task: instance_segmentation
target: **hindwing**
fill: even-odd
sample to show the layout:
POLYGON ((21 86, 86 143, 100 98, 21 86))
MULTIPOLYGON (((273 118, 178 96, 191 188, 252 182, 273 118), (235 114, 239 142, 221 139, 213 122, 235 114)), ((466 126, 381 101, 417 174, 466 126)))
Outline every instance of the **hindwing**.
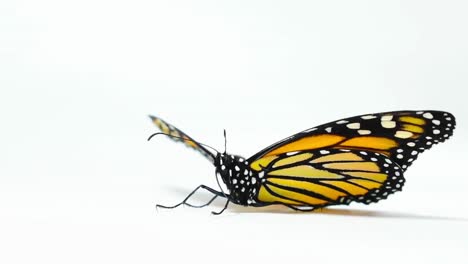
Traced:
POLYGON ((290 153, 268 156, 258 160, 258 172, 261 177, 257 200, 260 204, 278 203, 296 206, 310 206, 317 208, 329 205, 348 204, 352 201, 362 202, 367 204, 384 199, 389 195, 401 189, 405 181, 401 167, 384 155, 376 152, 341 149, 331 149, 329 150, 301 151, 294 153, 290 153))

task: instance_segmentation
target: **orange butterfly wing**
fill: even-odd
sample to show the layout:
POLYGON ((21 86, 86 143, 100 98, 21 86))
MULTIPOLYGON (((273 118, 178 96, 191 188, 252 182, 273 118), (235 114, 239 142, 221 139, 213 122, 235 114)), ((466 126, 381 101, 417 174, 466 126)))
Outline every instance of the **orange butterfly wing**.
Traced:
POLYGON ((455 127, 455 117, 450 113, 438 111, 395 111, 357 116, 332 122, 303 131, 270 146, 249 158, 253 169, 260 158, 264 158, 290 152, 321 149, 342 149, 370 151, 380 153, 387 156, 405 170, 417 157, 421 153, 433 145, 444 141, 452 135, 455 127))
POLYGON ((213 164, 215 158, 214 154, 213 154, 194 140, 183 132, 177 128, 166 122, 163 119, 150 115, 152 122, 164 133, 172 136, 171 139, 175 141, 184 143, 188 147, 194 149, 210 160, 213 164))
POLYGON ((264 157, 260 187, 256 199, 262 205, 275 203, 301 207, 309 206, 315 209, 329 205, 348 204, 353 201, 369 204, 384 199, 389 195, 401 189, 404 183, 403 171, 397 164, 380 153, 352 150, 329 149, 329 150, 301 151, 291 155, 285 154, 275 155, 274 158, 264 157))

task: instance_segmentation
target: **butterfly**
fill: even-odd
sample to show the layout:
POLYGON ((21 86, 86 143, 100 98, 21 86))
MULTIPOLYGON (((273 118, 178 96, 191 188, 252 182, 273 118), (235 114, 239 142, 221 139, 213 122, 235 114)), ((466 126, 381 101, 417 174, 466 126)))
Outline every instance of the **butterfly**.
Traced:
POLYGON ((226 202, 221 212, 211 212, 218 215, 225 210, 230 202, 243 206, 260 207, 278 204, 300 211, 309 211, 333 205, 347 205, 353 202, 368 204, 377 202, 402 189, 405 182, 404 173, 420 154, 434 145, 442 142, 451 137, 456 124, 454 115, 447 112, 437 111, 395 111, 361 115, 335 121, 302 131, 269 146, 247 159, 240 156, 218 151, 193 139, 177 128, 158 117, 150 116, 151 120, 162 131, 152 135, 148 140, 158 134, 164 134, 176 141, 181 142, 205 156, 214 166, 219 190, 203 185, 198 186, 181 202, 173 206, 156 205, 163 208, 175 208, 183 204, 194 207, 206 207, 219 197, 226 197, 226 202), (208 202, 202 205, 193 205, 187 200, 201 188, 214 195, 208 202), (225 184, 226 192, 221 186, 219 179, 225 184))

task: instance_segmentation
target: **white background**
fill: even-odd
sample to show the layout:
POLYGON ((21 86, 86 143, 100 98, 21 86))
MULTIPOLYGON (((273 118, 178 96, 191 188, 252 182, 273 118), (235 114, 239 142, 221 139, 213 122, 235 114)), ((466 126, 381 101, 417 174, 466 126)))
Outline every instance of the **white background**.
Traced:
MULTIPOLYGON (((467 151, 468 115, 465 90, 468 86, 468 6, 466 1, 110 1, 103 0, 61 1, 3 0, 0 7, 0 263, 199 263, 386 263, 468 263, 467 151), (402 109, 433 109, 450 111, 457 117, 458 125, 453 138, 423 154, 407 172, 405 190, 380 203, 367 206, 355 204, 314 213, 295 213, 277 208, 253 210, 232 206, 221 216, 210 216, 210 210, 220 210, 223 201, 204 209, 155 210, 155 203, 172 204, 178 202, 200 183, 215 187, 214 168, 201 155, 161 137, 147 143, 146 137, 156 131, 146 114, 155 114, 174 124, 201 142, 223 149, 222 129, 228 129, 228 152, 249 156, 271 143, 302 130, 325 122, 359 114, 402 109)), ((210 196, 201 194, 193 202, 203 203, 210 196)))

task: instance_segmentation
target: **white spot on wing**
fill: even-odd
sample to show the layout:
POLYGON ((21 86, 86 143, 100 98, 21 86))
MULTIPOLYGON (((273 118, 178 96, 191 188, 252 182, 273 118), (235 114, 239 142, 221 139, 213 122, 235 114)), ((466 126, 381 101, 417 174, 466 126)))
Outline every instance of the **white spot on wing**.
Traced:
POLYGON ((404 139, 409 138, 413 136, 413 133, 408 131, 398 131, 395 133, 395 137, 404 139))
POLYGON ((317 130, 317 128, 315 127, 313 128, 311 128, 304 131, 305 132, 311 132, 317 130))
POLYGON ((358 133, 361 135, 366 135, 371 134, 371 131, 369 130, 358 130, 358 133))
POLYGON ((424 113, 423 116, 424 118, 431 119, 433 118, 433 115, 430 113, 424 113))
POLYGON ((350 121, 344 120, 339 120, 341 121, 337 121, 336 124, 345 124, 349 122, 350 121))
POLYGON ((381 121, 388 121, 392 120, 393 116, 394 115, 385 115, 381 117, 381 121))
POLYGON ((377 117, 373 115, 368 115, 360 117, 365 120, 375 119, 377 117))
POLYGON ((327 127, 325 130, 326 132, 331 133, 332 129, 332 127, 327 127))
POLYGON ((396 126, 396 122, 394 121, 382 121, 381 123, 382 127, 387 128, 389 129, 397 127, 396 126))
POLYGON ((352 124, 348 124, 347 127, 351 129, 359 129, 360 127, 360 123, 350 123, 352 124))

